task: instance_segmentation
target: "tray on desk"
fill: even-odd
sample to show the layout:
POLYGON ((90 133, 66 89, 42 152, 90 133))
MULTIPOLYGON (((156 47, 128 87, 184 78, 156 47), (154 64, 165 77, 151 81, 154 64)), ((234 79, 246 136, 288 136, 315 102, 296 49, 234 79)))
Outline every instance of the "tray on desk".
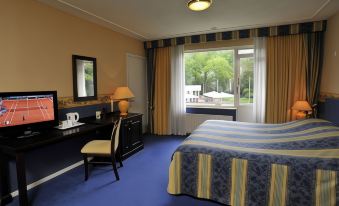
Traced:
POLYGON ((77 122, 75 123, 71 126, 66 127, 62 127, 62 125, 56 126, 55 128, 57 129, 64 130, 76 127, 80 126, 85 124, 86 123, 77 122))

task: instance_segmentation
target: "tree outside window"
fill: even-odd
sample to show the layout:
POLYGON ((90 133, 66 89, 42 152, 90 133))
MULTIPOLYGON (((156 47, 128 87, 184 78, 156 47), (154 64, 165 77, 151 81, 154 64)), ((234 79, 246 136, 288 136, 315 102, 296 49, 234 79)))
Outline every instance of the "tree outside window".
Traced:
POLYGON ((244 54, 240 54, 240 50, 232 49, 226 49, 228 50, 209 51, 189 52, 185 53, 185 75, 186 87, 185 96, 187 105, 191 107, 213 107, 217 106, 226 107, 235 107, 235 102, 246 103, 253 103, 253 49, 251 49, 252 53, 247 50, 243 50, 244 54), (236 74, 239 75, 239 85, 238 85, 236 74), (239 99, 239 101, 235 101, 235 97, 239 99), (235 61, 239 61, 239 64, 236 64, 235 61))

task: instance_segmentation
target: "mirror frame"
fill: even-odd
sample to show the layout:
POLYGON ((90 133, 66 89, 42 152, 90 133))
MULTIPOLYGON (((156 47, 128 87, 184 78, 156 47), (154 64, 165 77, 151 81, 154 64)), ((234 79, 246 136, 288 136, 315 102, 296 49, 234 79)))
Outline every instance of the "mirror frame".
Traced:
POLYGON ((84 56, 76 55, 72 55, 72 60, 73 78, 73 92, 74 102, 86 101, 93 100, 97 100, 97 71, 96 58, 84 56), (93 78, 94 96, 80 97, 78 95, 77 70, 77 60, 84 60, 93 62, 93 78))

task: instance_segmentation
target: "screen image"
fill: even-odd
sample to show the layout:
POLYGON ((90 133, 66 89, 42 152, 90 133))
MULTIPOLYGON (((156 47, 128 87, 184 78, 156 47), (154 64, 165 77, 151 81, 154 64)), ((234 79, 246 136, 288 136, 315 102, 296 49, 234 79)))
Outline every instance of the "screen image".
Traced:
POLYGON ((54 114, 53 99, 53 95, 46 95, 12 96, 4 97, 0 97, 0 127, 7 127, 19 125, 35 123, 39 122, 50 121, 55 119, 54 114))

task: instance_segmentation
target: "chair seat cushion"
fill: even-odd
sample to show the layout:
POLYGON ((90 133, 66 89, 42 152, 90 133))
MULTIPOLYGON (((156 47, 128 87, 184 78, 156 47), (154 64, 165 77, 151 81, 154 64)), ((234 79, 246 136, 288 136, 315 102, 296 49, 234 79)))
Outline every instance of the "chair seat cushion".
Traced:
POLYGON ((81 149, 81 153, 86 154, 95 154, 110 155, 111 153, 111 141, 109 140, 94 140, 89 142, 81 149))

